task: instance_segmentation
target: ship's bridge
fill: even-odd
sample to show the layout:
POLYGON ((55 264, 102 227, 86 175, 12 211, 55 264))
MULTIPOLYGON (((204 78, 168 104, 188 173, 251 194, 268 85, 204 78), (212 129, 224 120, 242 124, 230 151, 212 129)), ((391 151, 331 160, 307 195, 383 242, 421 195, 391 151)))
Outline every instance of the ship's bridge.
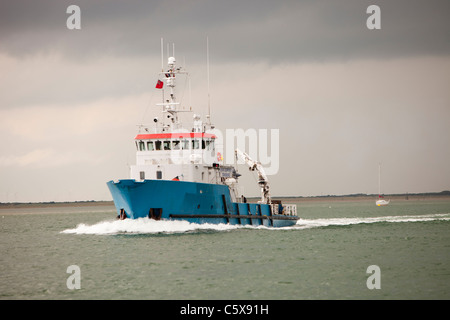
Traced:
POLYGON ((180 132, 178 133, 140 133, 135 136, 136 154, 136 165, 130 166, 130 178, 138 180, 151 179, 159 179, 170 180, 176 178, 180 180, 215 183, 222 177, 213 169, 217 167, 217 163, 222 162, 222 156, 215 151, 215 143, 216 137, 214 134, 202 132, 180 132))
POLYGON ((213 134, 192 132, 193 133, 166 133, 144 134, 138 134, 135 138, 135 142, 137 151, 145 152, 148 151, 165 151, 190 150, 194 151, 197 150, 215 151, 214 142, 217 137, 213 134))

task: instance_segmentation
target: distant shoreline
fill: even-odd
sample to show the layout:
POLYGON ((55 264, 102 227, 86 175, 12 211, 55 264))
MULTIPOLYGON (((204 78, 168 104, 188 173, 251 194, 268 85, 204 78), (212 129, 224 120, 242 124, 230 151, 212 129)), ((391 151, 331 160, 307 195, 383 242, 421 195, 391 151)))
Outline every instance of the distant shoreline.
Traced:
POLYGON ((23 208, 30 207, 28 208, 42 207, 40 208, 53 207, 73 207, 96 206, 105 206, 109 205, 113 206, 114 205, 113 201, 97 201, 91 200, 93 201, 85 201, 63 202, 53 202, 55 201, 47 202, 36 202, 20 203, 16 202, 12 203, 0 203, 0 209, 23 208))
MULTIPOLYGON (((378 198, 378 194, 351 194, 349 195, 336 195, 314 196, 272 196, 273 199, 278 199, 284 202, 291 200, 295 200, 305 202, 323 202, 328 201, 332 202, 351 201, 374 201, 378 198)), ((113 201, 96 201, 92 200, 90 201, 58 202, 50 201, 52 202, 36 202, 20 203, 16 202, 10 203, 0 203, 0 209, 5 209, 31 207, 72 207, 95 206, 114 206, 113 201)), ((384 195, 384 199, 390 199, 394 201, 422 200, 450 200, 450 191, 443 191, 441 192, 430 193, 396 194, 388 194, 384 195)), ((255 202, 260 199, 256 197, 248 197, 248 202, 255 202)))
MULTIPOLYGON (((378 200, 378 195, 344 195, 340 196, 332 195, 328 195, 326 196, 297 197, 271 197, 274 199, 279 199, 286 202, 290 200, 295 200, 303 202, 328 202, 363 201, 374 201, 378 200)), ((429 193, 430 194, 401 194, 383 195, 385 200, 402 201, 408 201, 413 200, 417 201, 436 200, 450 200, 450 195, 433 194, 429 193)))

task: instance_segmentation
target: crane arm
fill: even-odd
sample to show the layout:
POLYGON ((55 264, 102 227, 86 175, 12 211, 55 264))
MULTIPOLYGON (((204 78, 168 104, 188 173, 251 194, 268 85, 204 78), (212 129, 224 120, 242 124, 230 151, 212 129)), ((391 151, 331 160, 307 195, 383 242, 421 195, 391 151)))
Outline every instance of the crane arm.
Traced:
POLYGON ((261 202, 264 203, 271 204, 271 199, 269 191, 269 182, 266 175, 264 170, 260 162, 255 161, 246 153, 238 149, 235 150, 236 155, 243 159, 244 162, 248 165, 250 170, 255 171, 256 169, 258 176, 258 184, 260 185, 261 191, 261 202))

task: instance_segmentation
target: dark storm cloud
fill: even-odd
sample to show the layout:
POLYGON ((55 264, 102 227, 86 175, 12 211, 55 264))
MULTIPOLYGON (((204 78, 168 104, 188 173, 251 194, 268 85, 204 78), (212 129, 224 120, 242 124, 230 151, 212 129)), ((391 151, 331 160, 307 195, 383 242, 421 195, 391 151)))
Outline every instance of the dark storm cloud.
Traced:
POLYGON ((0 50, 13 55, 24 56, 38 52, 58 51, 67 56, 77 59, 94 55, 159 55, 159 40, 162 35, 166 41, 173 42, 189 57, 196 57, 205 46, 205 37, 209 36, 215 60, 267 60, 274 62, 309 60, 343 60, 368 57, 378 58, 428 54, 441 55, 450 52, 450 28, 447 16, 450 8, 450 2, 446 0, 421 1, 379 0, 368 1, 354 0, 328 1, 148 1, 137 0, 127 1, 112 0, 82 1, 78 0, 52 1, 4 1, 0 6, 0 50), (82 29, 77 31, 66 29, 67 7, 71 4, 80 5, 82 29), (381 30, 368 30, 366 26, 367 15, 366 10, 371 3, 381 7, 381 30))

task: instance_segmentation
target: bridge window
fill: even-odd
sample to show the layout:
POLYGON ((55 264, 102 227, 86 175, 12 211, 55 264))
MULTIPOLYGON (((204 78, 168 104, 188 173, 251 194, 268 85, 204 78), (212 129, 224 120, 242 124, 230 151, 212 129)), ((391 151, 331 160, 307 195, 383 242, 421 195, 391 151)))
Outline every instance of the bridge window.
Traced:
POLYGON ((163 142, 164 150, 171 150, 170 143, 170 141, 165 141, 163 142))
POLYGON ((145 145, 144 141, 139 141, 139 150, 141 151, 145 151, 145 145))
POLYGON ((185 139, 182 141, 182 149, 187 150, 189 150, 189 140, 185 139))
POLYGON ((154 150, 154 146, 153 141, 147 141, 147 149, 148 151, 152 151, 154 150))
POLYGON ((161 143, 162 145, 161 141, 157 140, 159 141, 155 141, 155 150, 161 150, 161 143))
POLYGON ((199 141, 198 139, 194 139, 193 141, 192 139, 192 149, 199 149, 200 145, 199 147, 199 141))
POLYGON ((180 148, 180 141, 178 140, 174 140, 172 143, 173 150, 179 150, 180 148))
POLYGON ((204 139, 200 140, 202 141, 202 149, 205 149, 206 145, 206 141, 204 139))

